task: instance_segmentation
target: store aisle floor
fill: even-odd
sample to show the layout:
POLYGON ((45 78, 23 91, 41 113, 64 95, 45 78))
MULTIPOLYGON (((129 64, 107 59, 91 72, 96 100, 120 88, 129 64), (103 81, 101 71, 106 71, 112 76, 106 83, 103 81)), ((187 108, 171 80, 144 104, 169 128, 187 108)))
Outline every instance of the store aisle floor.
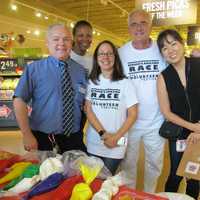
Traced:
MULTIPOLYGON (((0 134, 0 149, 14 153, 24 155, 26 152, 23 147, 22 142, 22 136, 20 131, 1 131, 0 134)), ((162 192, 164 187, 164 184, 166 180, 167 176, 169 172, 169 156, 167 148, 167 146, 166 144, 165 151, 164 162, 164 166, 162 174, 159 180, 157 188, 157 192, 162 192)), ((139 161, 138 174, 140 175, 140 179, 138 182, 137 188, 140 190, 143 188, 143 183, 142 185, 143 179, 143 172, 144 152, 142 152, 142 154, 139 159, 139 161)), ((183 182, 180 188, 180 192, 183 191, 184 191, 184 185, 183 182)))
POLYGON ((20 131, 0 131, 0 149, 4 149, 3 150, 18 154, 22 154, 21 155, 25 153, 25 151, 23 147, 22 140, 22 135, 20 131))

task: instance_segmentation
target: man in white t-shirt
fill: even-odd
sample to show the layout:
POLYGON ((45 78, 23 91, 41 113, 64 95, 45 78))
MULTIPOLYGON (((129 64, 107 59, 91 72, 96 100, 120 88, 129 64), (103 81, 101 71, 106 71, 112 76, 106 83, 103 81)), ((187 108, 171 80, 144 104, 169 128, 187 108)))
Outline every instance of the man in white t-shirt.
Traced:
POLYGON ((163 121, 163 117, 160 111, 157 97, 156 84, 157 75, 166 67, 166 65, 159 52, 157 45, 149 38, 152 25, 152 20, 150 14, 143 10, 135 10, 129 14, 128 25, 129 32, 133 40, 127 43, 119 49, 119 53, 124 69, 125 74, 132 80, 135 86, 139 104, 138 105, 138 117, 133 127, 129 132, 128 146, 126 156, 122 166, 123 169, 127 171, 128 176, 131 180, 130 186, 134 188, 136 187, 137 170, 137 163, 139 155, 139 150, 140 142, 143 141, 145 154, 144 191, 149 192, 155 192, 158 178, 160 176, 163 164, 164 141, 165 140, 158 135, 159 129, 163 121))

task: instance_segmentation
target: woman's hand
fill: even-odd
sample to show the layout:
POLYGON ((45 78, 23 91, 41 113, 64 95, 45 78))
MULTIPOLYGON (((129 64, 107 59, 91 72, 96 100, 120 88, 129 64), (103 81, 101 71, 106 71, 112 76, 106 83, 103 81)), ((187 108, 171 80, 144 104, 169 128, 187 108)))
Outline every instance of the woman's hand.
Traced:
POLYGON ((109 148, 113 148, 117 146, 118 139, 119 139, 117 135, 118 134, 114 134, 108 133, 107 132, 103 134, 102 138, 104 142, 104 145, 108 147, 109 148))
POLYGON ((193 123, 193 131, 196 133, 200 134, 200 123, 198 121, 197 123, 193 123))
POLYGON ((187 139, 186 142, 188 145, 195 144, 199 141, 200 141, 200 134, 195 132, 194 132, 190 134, 187 139))

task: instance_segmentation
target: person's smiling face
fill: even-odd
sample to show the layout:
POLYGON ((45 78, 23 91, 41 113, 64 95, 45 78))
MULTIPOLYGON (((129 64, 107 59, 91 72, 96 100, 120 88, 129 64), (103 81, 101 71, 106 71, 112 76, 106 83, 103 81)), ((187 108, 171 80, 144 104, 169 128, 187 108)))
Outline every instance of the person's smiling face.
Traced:
POLYGON ((183 58, 184 60, 184 45, 180 42, 176 40, 170 35, 168 35, 165 40, 164 43, 164 45, 162 49, 161 48, 161 52, 166 61, 170 64, 174 64, 175 65, 179 64, 182 60, 183 58))
POLYGON ((88 48, 90 48, 92 41, 92 29, 88 26, 81 26, 79 27, 78 27, 75 33, 74 38, 74 43, 75 49, 78 49, 81 54, 84 55, 86 52, 88 48))
POLYGON ((129 28, 129 33, 133 39, 133 41, 145 41, 149 39, 151 31, 152 26, 151 21, 148 16, 143 13, 134 13, 129 19, 129 23, 128 30, 129 28))
POLYGON ((113 71, 114 61, 115 63, 115 58, 113 50, 109 43, 104 43, 99 47, 97 55, 97 61, 99 65, 102 72, 111 72, 113 71))
POLYGON ((72 46, 72 37, 70 32, 66 27, 62 26, 56 26, 52 28, 52 30, 48 33, 47 40, 47 45, 49 52, 50 55, 60 60, 64 60, 68 58, 70 54, 72 46))

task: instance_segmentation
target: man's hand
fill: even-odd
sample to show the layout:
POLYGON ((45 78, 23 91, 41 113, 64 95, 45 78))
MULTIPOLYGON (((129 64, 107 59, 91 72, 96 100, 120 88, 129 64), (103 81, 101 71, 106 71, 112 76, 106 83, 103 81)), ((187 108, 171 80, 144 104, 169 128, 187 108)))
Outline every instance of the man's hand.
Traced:
POLYGON ((37 150, 38 148, 38 144, 36 139, 32 133, 30 134, 24 134, 23 136, 23 140, 24 148, 26 151, 37 150))

